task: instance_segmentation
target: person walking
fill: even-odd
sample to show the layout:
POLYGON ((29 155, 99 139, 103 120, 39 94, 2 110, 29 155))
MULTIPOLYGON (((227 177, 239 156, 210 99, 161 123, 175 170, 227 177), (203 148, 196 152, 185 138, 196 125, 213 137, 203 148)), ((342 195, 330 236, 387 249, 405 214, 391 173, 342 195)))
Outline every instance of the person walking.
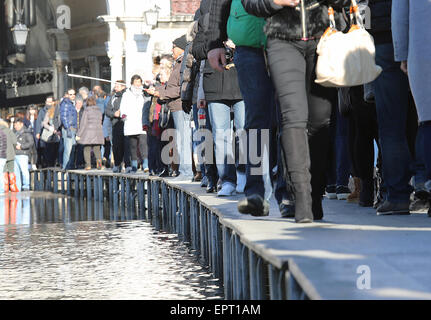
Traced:
POLYGON ((100 109, 97 105, 97 102, 94 96, 87 99, 87 105, 83 113, 79 129, 78 128, 76 139, 78 144, 82 145, 83 149, 85 165, 85 170, 91 170, 91 150, 93 150, 96 159, 97 169, 100 170, 104 169, 102 165, 101 147, 104 143, 103 130, 102 123, 103 115, 100 109))
MULTIPOLYGON (((395 61, 401 62, 400 68, 408 75, 411 89, 415 100, 420 125, 419 129, 422 142, 421 147, 425 163, 427 178, 426 188, 428 192, 431 192, 431 98, 430 94, 431 88, 431 66, 429 59, 431 52, 431 34, 429 31, 429 23, 431 15, 431 2, 427 0, 393 0, 392 5, 392 33, 394 45, 395 61)), ((427 212, 431 217, 431 209, 427 212)))
MULTIPOLYGON (((325 190, 327 162, 329 147, 329 128, 332 106, 336 103, 337 94, 336 90, 325 88, 315 83, 316 76, 315 72, 317 57, 316 49, 320 38, 329 26, 328 7, 333 6, 338 25, 345 24, 340 11, 350 4, 350 0, 327 0, 323 1, 299 0, 243 0, 242 2, 247 12, 254 15, 267 18, 265 32, 268 39, 267 45, 268 61, 273 82, 280 102, 281 116, 282 144, 287 164, 287 171, 295 193, 295 218, 297 223, 309 223, 315 220, 323 220, 322 198, 325 190)), ((214 64, 222 64, 222 60, 219 52, 214 51, 210 57, 214 64)))

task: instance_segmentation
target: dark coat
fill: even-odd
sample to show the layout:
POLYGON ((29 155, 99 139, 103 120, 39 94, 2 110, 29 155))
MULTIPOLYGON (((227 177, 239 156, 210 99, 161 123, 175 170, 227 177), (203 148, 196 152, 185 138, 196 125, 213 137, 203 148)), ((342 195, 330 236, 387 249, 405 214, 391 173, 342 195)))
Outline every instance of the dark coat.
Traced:
POLYGON ((104 139, 103 128, 102 123, 103 115, 99 107, 97 106, 87 106, 84 111, 82 117, 80 127, 76 135, 80 138, 76 143, 83 145, 104 145, 104 139))
POLYGON ((121 121, 121 117, 115 117, 114 113, 120 110, 122 96, 126 90, 125 88, 124 90, 120 92, 116 92, 116 93, 112 95, 109 101, 105 110, 105 115, 111 119, 112 126, 115 126, 117 123, 121 121))
MULTIPOLYGON (((203 85, 205 93, 205 97, 208 102, 226 100, 243 100, 240 90, 238 80, 237 71, 235 67, 232 68, 223 72, 214 71, 208 62, 206 62, 203 74, 203 85)), ((201 3, 201 17, 198 23, 198 32, 194 40, 191 52, 198 61, 206 60, 209 49, 207 37, 213 38, 220 33, 219 31, 214 29, 208 28, 209 18, 209 7, 210 0, 203 0, 201 3)), ((217 0, 213 0, 213 2, 217 2, 217 0)))
POLYGON ((373 35, 375 43, 377 44, 392 43, 391 20, 391 14, 392 0, 370 0, 368 5, 370 9, 371 13, 371 30, 367 30, 373 35))
MULTIPOLYGON (((346 26, 341 10, 345 7, 351 5, 351 0, 304 0, 295 8, 276 5, 272 0, 242 0, 243 6, 247 12, 256 16, 268 18, 264 30, 268 38, 274 38, 284 40, 299 40, 309 38, 319 39, 330 25, 328 13, 328 7, 331 6, 335 9, 335 18, 338 30, 343 30, 346 26)), ((217 3, 219 0, 215 0, 217 3)))
POLYGON ((16 155, 26 155, 30 157, 32 153, 32 150, 34 146, 34 140, 32 131, 28 130, 27 128, 23 127, 20 131, 16 131, 15 133, 17 142, 17 144, 20 144, 21 148, 20 150, 16 150, 16 155))

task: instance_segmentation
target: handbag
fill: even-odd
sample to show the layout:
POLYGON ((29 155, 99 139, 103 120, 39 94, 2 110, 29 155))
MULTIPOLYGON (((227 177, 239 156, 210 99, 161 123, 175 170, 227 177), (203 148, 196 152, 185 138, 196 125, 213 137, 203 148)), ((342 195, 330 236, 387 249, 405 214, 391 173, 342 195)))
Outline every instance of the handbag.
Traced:
POLYGON ((49 143, 51 139, 53 134, 55 133, 53 132, 52 132, 46 129, 44 129, 41 136, 41 140, 47 143, 49 143))
POLYGON ((159 113, 159 122, 158 124, 161 129, 165 129, 168 127, 171 114, 171 112, 167 104, 166 103, 161 106, 161 109, 159 113))
POLYGON ((365 30, 356 0, 351 0, 350 15, 351 25, 350 30, 346 33, 337 30, 335 21, 333 8, 329 7, 328 12, 330 21, 330 25, 321 38, 317 48, 318 58, 316 68, 316 78, 315 82, 325 87, 351 87, 365 84, 373 81, 382 73, 382 68, 375 63, 375 46, 373 37, 365 30))

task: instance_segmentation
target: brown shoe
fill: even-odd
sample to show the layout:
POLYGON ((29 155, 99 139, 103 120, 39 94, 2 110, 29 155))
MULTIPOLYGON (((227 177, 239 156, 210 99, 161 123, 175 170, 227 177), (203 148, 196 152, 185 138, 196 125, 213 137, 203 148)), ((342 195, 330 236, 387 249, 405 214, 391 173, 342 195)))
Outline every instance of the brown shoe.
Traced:
POLYGON ((90 171, 92 169, 90 165, 89 167, 85 167, 86 172, 87 171, 90 171))
POLYGON ((193 179, 194 182, 201 182, 203 178, 202 174, 201 172, 197 172, 193 179))
POLYGON ((360 178, 354 177, 354 187, 353 192, 346 198, 347 202, 353 203, 357 203, 359 202, 360 192, 360 178))

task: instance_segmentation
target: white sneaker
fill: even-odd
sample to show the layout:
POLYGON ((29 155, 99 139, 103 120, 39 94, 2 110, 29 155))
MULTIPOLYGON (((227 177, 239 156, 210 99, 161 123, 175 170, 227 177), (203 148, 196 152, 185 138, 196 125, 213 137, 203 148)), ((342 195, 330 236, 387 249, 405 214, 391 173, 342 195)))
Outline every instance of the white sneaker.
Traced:
POLYGON ((228 182, 224 182, 221 189, 218 193, 218 197, 226 197, 231 196, 236 194, 236 189, 234 185, 228 182))
POLYGON ((246 182, 246 174, 244 173, 237 172, 237 183, 236 192, 240 194, 244 193, 246 182))

